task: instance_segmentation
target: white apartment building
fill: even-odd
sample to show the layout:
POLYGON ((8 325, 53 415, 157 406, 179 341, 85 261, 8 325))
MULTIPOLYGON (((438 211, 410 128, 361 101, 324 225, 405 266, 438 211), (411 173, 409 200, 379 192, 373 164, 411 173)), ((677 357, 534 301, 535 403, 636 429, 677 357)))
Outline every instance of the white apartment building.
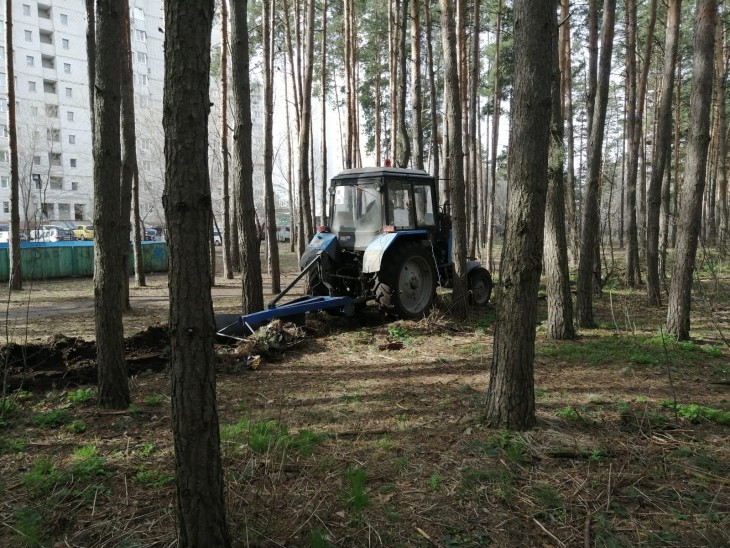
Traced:
MULTIPOLYGON (((93 167, 86 46, 85 0, 14 0, 13 5, 13 33, 21 205, 21 224, 34 225, 51 220, 78 221, 93 219, 93 167)), ((138 165, 140 181, 140 214, 144 223, 151 226, 164 224, 162 197, 164 185, 164 135, 162 127, 162 109, 164 74, 164 23, 163 0, 130 0, 131 43, 134 76, 138 165)), ((9 221, 10 207, 9 173, 10 169, 7 130, 7 89, 6 85, 4 3, 0 1, 2 7, 0 31, 0 223, 9 221)), ((253 119, 254 176, 257 207, 262 212, 262 156, 259 152, 262 132, 261 109, 252 104, 253 119)), ((216 164, 220 156, 214 135, 219 133, 215 105, 211 112, 211 177, 215 210, 220 210, 220 186, 216 164)))

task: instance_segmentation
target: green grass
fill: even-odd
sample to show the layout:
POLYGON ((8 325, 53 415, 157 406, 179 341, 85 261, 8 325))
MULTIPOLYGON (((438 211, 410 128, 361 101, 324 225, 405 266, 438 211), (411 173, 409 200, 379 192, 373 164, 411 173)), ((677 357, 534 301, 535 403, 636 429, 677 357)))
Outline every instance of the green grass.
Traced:
POLYGON ((74 463, 69 472, 75 478, 84 481, 97 477, 109 474, 105 467, 106 459, 98 455, 95 445, 85 445, 73 451, 72 459, 74 463))
MULTIPOLYGON (((699 422, 706 421, 726 425, 730 425, 730 411, 725 411, 697 404, 676 404, 676 411, 678 415, 692 422, 699 422)), ((674 408, 674 402, 667 400, 662 402, 662 407, 674 408)))
POLYGON ((72 433, 76 433, 76 434, 85 432, 87 429, 87 424, 82 420, 75 420, 70 423, 66 425, 66 430, 72 433))
POLYGON ((54 462, 44 456, 35 461, 29 470, 21 475, 22 484, 27 488, 32 495, 37 496, 42 496, 51 492, 56 485, 64 479, 63 472, 57 468, 54 462))
POLYGON ((72 391, 68 393, 66 398, 69 403, 76 404, 89 404, 93 402, 96 398, 96 392, 94 389, 90 388, 83 389, 79 388, 78 390, 72 391))
POLYGON ((348 468, 344 475, 344 485, 342 495, 348 506, 354 512, 359 512, 370 506, 370 498, 366 490, 367 478, 366 470, 362 468, 348 468))
POLYGON ((581 417, 577 411, 573 406, 567 406, 562 408, 557 412, 557 416, 566 420, 577 421, 581 420, 581 417))
POLYGON ((48 546, 47 540, 42 530, 42 525, 44 518, 43 513, 36 508, 20 507, 14 510, 14 521, 13 528, 14 546, 23 546, 29 548, 48 546))
POLYGON ((43 413, 33 416, 33 422, 38 426, 43 428, 54 429, 59 428, 69 423, 71 420, 69 413, 63 409, 58 409, 43 413))
POLYGON ((220 426, 221 443, 239 446, 246 443, 253 452, 260 454, 264 454, 274 450, 279 451, 291 450, 299 456, 308 457, 313 453, 315 447, 325 441, 326 436, 310 430, 304 429, 295 434, 289 434, 285 425, 273 420, 267 420, 252 422, 245 417, 234 423, 220 426))
POLYGON ((538 356, 563 360, 588 365, 593 367, 616 363, 630 363, 642 366, 655 366, 659 365, 682 366, 698 364, 706 362, 709 354, 711 358, 721 358, 725 355, 721 349, 709 350, 718 347, 705 347, 692 342, 678 342, 670 336, 658 334, 654 336, 632 335, 587 337, 578 341, 564 341, 538 346, 536 350, 538 356))
POLYGON ((146 488, 161 488, 173 483, 175 477, 157 469, 151 469, 142 467, 136 472, 134 478, 139 484, 146 488))
POLYGON ((150 395, 144 398, 144 403, 149 406, 160 406, 164 402, 165 398, 163 395, 155 394, 157 395, 150 395))

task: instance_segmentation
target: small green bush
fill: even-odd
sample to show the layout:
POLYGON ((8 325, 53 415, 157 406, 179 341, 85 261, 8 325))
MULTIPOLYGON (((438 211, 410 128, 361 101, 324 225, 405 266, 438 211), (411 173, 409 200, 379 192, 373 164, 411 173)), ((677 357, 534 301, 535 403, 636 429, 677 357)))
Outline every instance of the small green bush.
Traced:
POLYGON ((33 421, 37 426, 45 428, 55 429, 69 423, 71 419, 68 412, 62 408, 33 416, 33 421))

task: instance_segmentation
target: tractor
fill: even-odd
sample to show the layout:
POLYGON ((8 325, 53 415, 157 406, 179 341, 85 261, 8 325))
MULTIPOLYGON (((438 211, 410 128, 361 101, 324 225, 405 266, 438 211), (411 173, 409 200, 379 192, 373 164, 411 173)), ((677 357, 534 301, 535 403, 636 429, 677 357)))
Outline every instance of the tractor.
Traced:
MULTIPOLYGON (((451 287, 454 275, 450 208, 448 204, 438 210, 436 180, 424 171, 389 167, 347 169, 332 178, 330 192, 330 226, 320 226, 301 257, 299 275, 263 310, 245 315, 223 314, 216 316, 217 334, 223 338, 237 339, 248 335, 261 325, 279 317, 301 322, 307 312, 324 310, 334 314, 352 315, 373 300, 389 315, 403 319, 419 319, 425 316, 433 305, 437 286, 451 287), (277 303, 304 278, 307 282, 309 295, 281 304, 277 303)), ((474 258, 467 261, 467 278, 470 301, 476 305, 487 305, 491 294, 492 280, 489 272, 474 258)))
MULTIPOLYGON (((403 319, 420 319, 432 308, 437 286, 450 287, 453 281, 452 241, 451 218, 448 205, 438 210, 436 180, 424 171, 389 167, 347 169, 332 178, 330 190, 330 225, 320 227, 301 257, 300 268, 307 269, 310 294, 317 296, 350 296, 356 310, 372 299, 388 314, 403 319)), ((492 288, 491 274, 476 260, 469 259, 467 263, 467 277, 470 301, 476 305, 485 305, 489 300, 492 288)))

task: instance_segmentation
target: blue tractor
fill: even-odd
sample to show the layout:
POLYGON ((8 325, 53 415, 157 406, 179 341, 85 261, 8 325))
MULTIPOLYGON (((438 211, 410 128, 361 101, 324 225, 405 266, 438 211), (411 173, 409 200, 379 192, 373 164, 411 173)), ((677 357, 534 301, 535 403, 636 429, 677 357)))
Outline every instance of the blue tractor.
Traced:
MULTIPOLYGON (((242 316, 231 314, 216 315, 216 323, 219 337, 236 339, 246 336, 271 319, 284 318, 301 321, 307 312, 323 310, 337 314, 351 315, 371 301, 375 301, 388 315, 404 319, 421 319, 432 308, 437 286, 450 287, 453 279, 451 216, 448 207, 438 210, 436 180, 424 171, 387 167, 347 169, 332 179, 330 191, 330 225, 319 227, 300 260, 301 273, 263 310, 242 316), (303 278, 308 284, 308 296, 278 304, 303 278)), ((474 305, 487 305, 491 294, 492 282, 490 274, 477 260, 469 259, 467 265, 469 297, 474 305)))
MULTIPOLYGON (((331 180, 329 227, 320 227, 301 258, 300 267, 308 272, 310 293, 315 296, 351 297, 355 309, 372 300, 390 315, 405 319, 420 319, 432 308, 437 286, 450 287, 453 279, 451 216, 448 207, 438 210, 436 182, 426 171, 387 167, 346 169, 331 180)), ((492 283, 490 274, 477 260, 469 259, 467 266, 468 283, 470 299, 474 305, 486 305, 491 295, 492 283)))

